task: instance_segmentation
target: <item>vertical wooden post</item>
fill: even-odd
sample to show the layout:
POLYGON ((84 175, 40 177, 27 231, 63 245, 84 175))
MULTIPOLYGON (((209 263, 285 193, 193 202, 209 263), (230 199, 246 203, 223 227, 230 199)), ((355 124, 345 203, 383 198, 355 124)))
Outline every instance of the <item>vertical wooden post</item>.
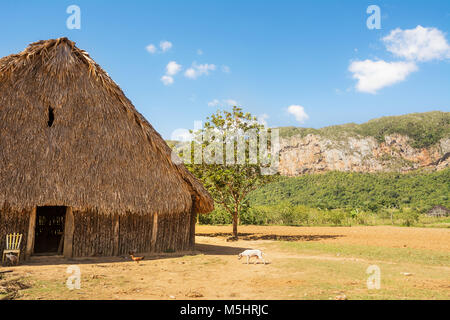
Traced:
POLYGON ((114 232, 113 253, 113 256, 118 256, 119 254, 119 242, 120 244, 119 235, 120 237, 119 228, 120 224, 119 223, 119 214, 116 213, 114 216, 113 220, 114 226, 113 224, 114 232))
POLYGON ((64 247, 63 254, 65 258, 69 258, 73 257, 73 242, 74 228, 75 230, 74 223, 74 218, 72 210, 72 207, 67 207, 66 212, 65 220, 64 241, 64 247))
POLYGON ((194 209, 194 207, 192 207, 191 212, 191 216, 190 235, 190 250, 194 250, 195 248, 195 228, 197 219, 197 215, 194 209))
POLYGON ((151 250, 154 252, 156 252, 156 245, 158 229, 158 214, 156 213, 154 213, 153 218, 153 223, 151 239, 151 250))
POLYGON ((34 252, 35 231, 36 221, 36 212, 37 208, 35 206, 30 213, 28 232, 27 237, 26 250, 25 254, 25 258, 27 261, 34 252))

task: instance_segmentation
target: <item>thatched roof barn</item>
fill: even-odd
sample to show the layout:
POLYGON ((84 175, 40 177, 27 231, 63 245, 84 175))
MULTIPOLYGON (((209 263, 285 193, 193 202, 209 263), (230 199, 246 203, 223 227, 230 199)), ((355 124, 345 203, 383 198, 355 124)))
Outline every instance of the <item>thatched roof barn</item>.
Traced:
POLYGON ((0 58, 0 250, 4 249, 5 233, 20 232, 24 234, 23 249, 29 254, 64 252, 64 256, 120 255, 132 250, 142 252, 191 249, 193 245, 196 214, 213 211, 213 202, 209 194, 184 166, 175 164, 171 159, 171 150, 162 138, 126 97, 119 87, 100 66, 95 63, 86 52, 76 47, 74 43, 66 38, 31 43, 23 52, 0 58))
POLYGON ((435 206, 427 212, 428 217, 429 216, 440 217, 445 217, 450 215, 450 209, 440 205, 437 205, 435 206))

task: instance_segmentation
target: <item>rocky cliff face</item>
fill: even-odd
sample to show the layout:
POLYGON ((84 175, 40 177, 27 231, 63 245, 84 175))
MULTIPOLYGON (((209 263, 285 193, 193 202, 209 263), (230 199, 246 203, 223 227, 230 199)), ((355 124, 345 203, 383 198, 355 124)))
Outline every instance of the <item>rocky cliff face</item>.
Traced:
POLYGON ((279 171, 281 175, 295 176, 307 173, 317 173, 336 170, 337 171, 371 172, 392 171, 405 172, 421 168, 429 168, 435 170, 443 169, 450 166, 450 138, 445 138, 428 148, 418 149, 412 148, 408 137, 396 134, 385 137, 385 141, 380 143, 372 137, 348 137, 343 139, 335 140, 312 134, 303 137, 295 136, 288 138, 281 138, 280 143, 281 147, 279 171))

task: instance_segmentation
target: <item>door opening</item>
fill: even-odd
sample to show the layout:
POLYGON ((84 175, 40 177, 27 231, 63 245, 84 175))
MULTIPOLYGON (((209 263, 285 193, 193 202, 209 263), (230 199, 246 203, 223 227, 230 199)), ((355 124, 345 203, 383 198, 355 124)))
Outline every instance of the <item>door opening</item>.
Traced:
POLYGON ((35 236, 34 253, 38 255, 53 255, 62 254, 63 250, 65 219, 66 211, 67 207, 63 206, 45 206, 43 207, 37 207, 36 214, 35 236))

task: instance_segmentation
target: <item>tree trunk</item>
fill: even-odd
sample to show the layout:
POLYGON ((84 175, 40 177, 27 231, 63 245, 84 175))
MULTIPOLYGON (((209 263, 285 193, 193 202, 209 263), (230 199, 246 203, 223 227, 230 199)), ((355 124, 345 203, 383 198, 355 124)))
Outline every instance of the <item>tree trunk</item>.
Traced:
POLYGON ((237 210, 236 210, 233 215, 233 238, 238 239, 238 229, 237 231, 238 223, 238 214, 237 210))

